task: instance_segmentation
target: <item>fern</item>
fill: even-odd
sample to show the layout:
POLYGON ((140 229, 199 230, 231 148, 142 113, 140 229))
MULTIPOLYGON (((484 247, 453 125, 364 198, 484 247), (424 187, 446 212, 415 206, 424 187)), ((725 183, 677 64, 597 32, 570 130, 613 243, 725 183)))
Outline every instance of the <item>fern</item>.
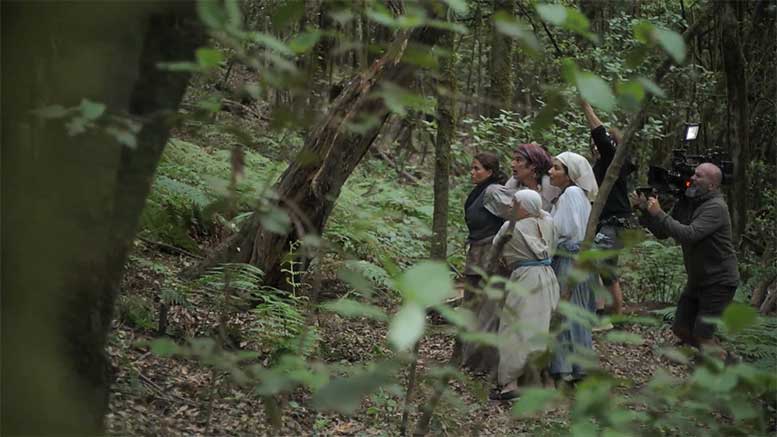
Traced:
POLYGON ((772 370, 777 368, 777 319, 770 317, 759 317, 758 322, 735 335, 723 335, 726 342, 733 345, 737 353, 747 360, 753 362, 756 366, 772 370))
POLYGON ((315 348, 317 333, 307 333, 313 337, 306 339, 299 339, 305 331, 305 318, 302 312, 308 298, 263 285, 263 271, 257 267, 249 264, 222 264, 212 269, 198 281, 214 305, 221 311, 233 311, 237 308, 244 307, 250 303, 256 304, 251 311, 256 317, 250 330, 252 339, 273 356, 282 351, 302 352, 309 353, 315 348), (228 303, 225 291, 229 291, 229 302, 228 303))

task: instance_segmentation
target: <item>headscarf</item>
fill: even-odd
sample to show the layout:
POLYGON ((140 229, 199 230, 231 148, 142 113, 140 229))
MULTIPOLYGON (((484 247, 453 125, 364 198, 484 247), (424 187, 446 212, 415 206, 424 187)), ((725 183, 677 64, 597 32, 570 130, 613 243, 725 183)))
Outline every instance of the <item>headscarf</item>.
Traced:
POLYGON ((552 167, 552 160, 550 154, 538 144, 532 143, 521 144, 515 149, 515 153, 519 155, 530 164, 535 167, 540 177, 546 174, 548 170, 552 167))
POLYGON ((568 175, 573 183, 585 192, 589 201, 594 201, 598 192, 598 186, 591 166, 587 159, 577 153, 571 152, 564 152, 555 157, 567 167, 568 175))
POLYGON ((525 210, 526 210, 530 217, 543 218, 550 217, 550 214, 543 210, 542 205, 542 198, 538 192, 530 189, 524 189, 516 192, 513 197, 518 204, 525 210))

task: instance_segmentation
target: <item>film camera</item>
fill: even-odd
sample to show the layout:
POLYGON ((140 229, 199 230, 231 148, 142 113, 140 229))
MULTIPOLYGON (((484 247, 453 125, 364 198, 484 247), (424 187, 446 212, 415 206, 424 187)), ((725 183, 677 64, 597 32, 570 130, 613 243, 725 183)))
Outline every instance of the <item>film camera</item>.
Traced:
POLYGON ((650 166, 648 173, 648 187, 638 187, 637 191, 647 197, 659 194, 669 194, 677 198, 681 197, 685 191, 691 184, 691 179, 698 165, 707 162, 717 165, 723 173, 723 184, 730 184, 733 180, 733 162, 727 159, 727 155, 721 150, 711 150, 706 153, 696 154, 688 154, 687 149, 688 144, 697 139, 700 127, 699 123, 689 123, 685 125, 684 136, 684 146, 673 150, 670 169, 657 166, 650 166))

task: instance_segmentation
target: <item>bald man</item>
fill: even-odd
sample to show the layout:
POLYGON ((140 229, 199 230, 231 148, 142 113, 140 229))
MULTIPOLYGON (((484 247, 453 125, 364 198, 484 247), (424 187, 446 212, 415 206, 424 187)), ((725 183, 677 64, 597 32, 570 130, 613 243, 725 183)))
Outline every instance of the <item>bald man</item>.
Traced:
POLYGON ((714 344, 714 326, 702 319, 710 317, 720 317, 725 308, 732 300, 739 281, 736 255, 732 238, 731 224, 728 208, 720 191, 722 172, 715 164, 703 163, 696 168, 691 180, 691 186, 686 190, 684 202, 689 208, 676 208, 671 216, 663 211, 657 198, 653 197, 646 199, 640 196, 640 207, 644 212, 642 222, 658 239, 672 237, 682 246, 684 262, 688 278, 687 283, 678 303, 673 326, 674 333, 684 342, 699 348, 714 344))

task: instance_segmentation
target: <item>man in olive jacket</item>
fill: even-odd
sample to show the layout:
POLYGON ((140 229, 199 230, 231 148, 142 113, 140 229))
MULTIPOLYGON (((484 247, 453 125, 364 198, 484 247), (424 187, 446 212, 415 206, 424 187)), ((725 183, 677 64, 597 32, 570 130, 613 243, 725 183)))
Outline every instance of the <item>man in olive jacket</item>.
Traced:
POLYGON ((672 237, 682 246, 684 262, 688 278, 687 283, 678 303, 672 331, 683 341, 697 347, 714 344, 714 325, 704 322, 704 317, 720 317, 725 308, 732 300, 739 281, 739 277, 728 208, 720 191, 722 176, 721 170, 712 163, 703 163, 696 168, 691 180, 691 185, 686 191, 685 198, 675 207, 671 216, 662 211, 657 198, 640 196, 640 208, 647 212, 642 218, 642 223, 658 238, 672 237))

